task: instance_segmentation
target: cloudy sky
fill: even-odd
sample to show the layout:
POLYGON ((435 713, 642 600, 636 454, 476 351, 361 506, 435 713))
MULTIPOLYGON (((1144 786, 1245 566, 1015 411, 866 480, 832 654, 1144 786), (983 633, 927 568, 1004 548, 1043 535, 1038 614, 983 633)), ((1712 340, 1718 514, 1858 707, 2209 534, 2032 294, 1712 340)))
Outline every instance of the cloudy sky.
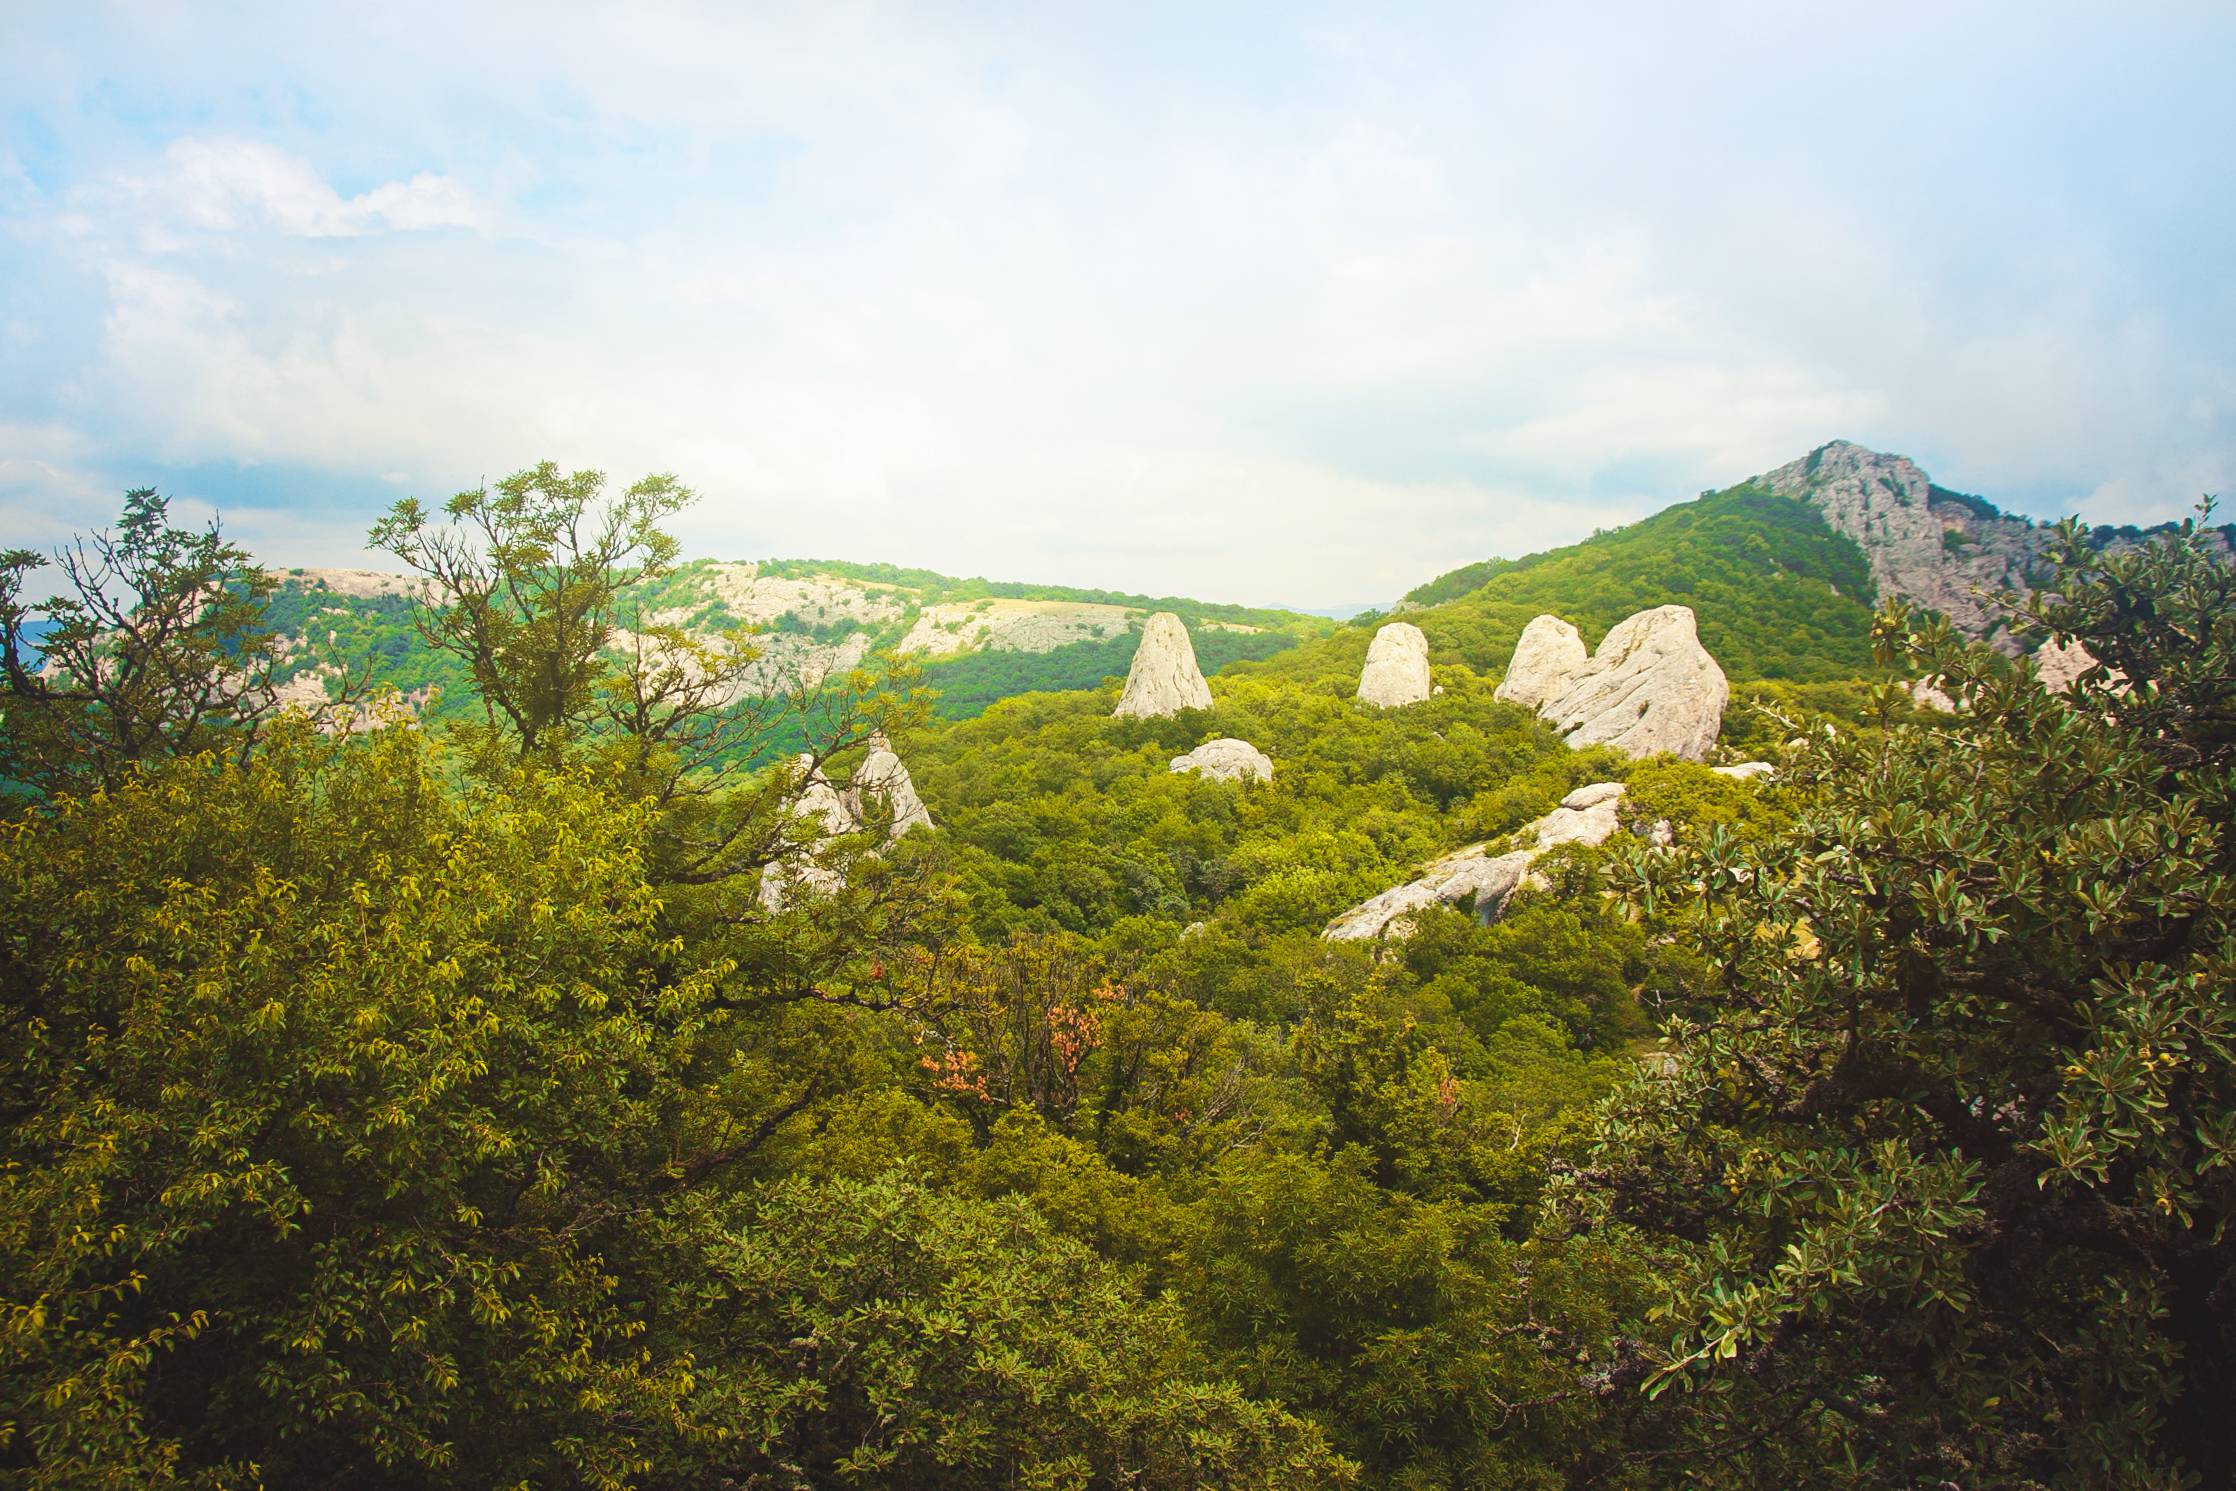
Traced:
POLYGON ((365 564, 364 527, 397 496, 439 497, 545 458, 617 477, 672 470, 705 496, 680 529, 693 553, 886 560, 951 572, 1312 607, 1382 601, 1455 564, 1563 543, 1845 438, 1914 456, 1939 480, 2033 514, 2156 522, 2236 480, 2236 9, 2224 4, 1320 4, 671 4, 0 4, 0 543, 42 545, 113 514, 121 488, 152 482, 284 564, 365 564))

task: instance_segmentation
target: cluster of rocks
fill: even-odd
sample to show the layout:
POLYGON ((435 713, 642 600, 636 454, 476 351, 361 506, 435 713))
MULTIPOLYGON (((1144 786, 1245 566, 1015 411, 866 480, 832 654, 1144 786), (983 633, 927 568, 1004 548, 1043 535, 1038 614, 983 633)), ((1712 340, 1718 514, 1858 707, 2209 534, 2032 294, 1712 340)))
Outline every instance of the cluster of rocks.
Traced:
POLYGON ((818 768, 813 754, 802 753, 795 764, 802 784, 790 808, 793 816, 813 824, 813 839, 800 850, 764 868, 759 898, 766 909, 777 912, 803 895, 828 895, 843 887, 843 876, 814 859, 816 852, 829 840, 862 832, 883 823, 888 844, 917 827, 933 828, 932 817, 917 793, 905 765, 882 734, 870 736, 870 751, 842 790, 818 768))
POLYGON ((1729 694, 1728 679, 1698 639, 1696 617, 1689 607, 1670 605, 1634 614, 1610 630, 1596 653, 1588 652, 1576 627, 1557 617, 1541 614, 1526 627, 1495 698, 1535 709, 1574 748, 1606 743, 1636 758, 1665 752, 1687 760, 1704 761, 1716 741, 1729 694))
MULTIPOLYGON (((1184 624, 1170 612, 1150 616, 1113 716, 1172 719, 1185 709, 1209 709, 1213 701, 1184 624)), ((1428 639, 1418 627, 1403 622, 1380 627, 1369 650, 1356 693, 1357 699, 1385 708, 1398 708, 1428 700, 1436 691, 1431 678, 1428 639)), ((1271 781, 1272 759, 1247 741, 1222 736, 1172 760, 1172 772, 1193 771, 1218 781, 1271 781)))

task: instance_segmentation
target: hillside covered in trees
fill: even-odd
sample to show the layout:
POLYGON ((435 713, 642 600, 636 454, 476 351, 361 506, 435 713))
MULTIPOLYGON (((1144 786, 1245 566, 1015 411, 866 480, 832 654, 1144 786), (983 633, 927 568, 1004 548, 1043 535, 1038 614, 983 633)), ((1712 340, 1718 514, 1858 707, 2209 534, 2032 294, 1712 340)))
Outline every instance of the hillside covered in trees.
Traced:
POLYGON ((2082 643, 2105 665, 2053 695, 2018 661, 1879 599, 1860 551, 1795 500, 1744 485, 1418 601, 1439 694, 1388 710, 1354 697, 1374 626, 1192 616, 1213 702, 1166 718, 1115 718, 1115 634, 1049 649, 1058 689, 988 672, 968 718, 941 717, 936 666, 993 668, 1001 648, 930 666, 877 650, 771 683, 765 650, 787 635, 845 647, 875 605, 890 636, 995 618, 980 600, 1087 607, 1059 623, 1121 627, 1138 597, 952 595, 902 571, 808 576, 923 589, 912 603, 799 592, 792 631, 696 626, 663 525, 690 497, 664 477, 619 493, 544 466, 432 513, 402 503, 375 535, 413 577, 356 609, 309 598, 213 532, 178 531, 152 491, 73 553, 64 597, 32 604, 20 550, 0 567, 4 1146, 0 1183, 0 1475, 25 1487, 1630 1487, 2178 1486, 2232 1474, 2236 1062, 2226 998, 2236 959, 2236 577, 2199 527, 2117 553, 2062 529, 2014 629, 2082 643), (1543 609, 1600 635, 1624 614, 1684 603, 1739 687, 1722 744, 1777 766, 1768 780, 1568 745, 1493 689, 1519 626, 1543 609), (1328 918, 1462 844, 1500 841, 1595 782, 1623 782, 1621 833, 1552 851, 1498 908, 1430 908, 1370 941, 1324 938, 1328 918), (441 676, 453 707, 431 718, 395 696, 291 693, 321 624, 336 668, 351 638, 416 636, 386 677, 407 691, 441 676), (1220 736, 1269 754, 1271 780, 1210 780, 1172 758, 1220 736), (1921 711, 1902 682, 1929 674, 1964 711, 1921 711), (930 824, 905 816, 886 760, 905 761, 930 824))

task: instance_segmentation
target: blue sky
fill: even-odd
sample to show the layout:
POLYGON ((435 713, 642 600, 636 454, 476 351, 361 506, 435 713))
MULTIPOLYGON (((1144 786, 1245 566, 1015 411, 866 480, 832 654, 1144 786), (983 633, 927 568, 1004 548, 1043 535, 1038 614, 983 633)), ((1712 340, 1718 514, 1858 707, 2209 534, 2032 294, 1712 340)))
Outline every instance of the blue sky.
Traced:
POLYGON ((362 531, 397 496, 437 497, 545 458, 634 477, 671 470, 705 495, 680 529, 693 553, 884 560, 968 573, 1311 607, 1385 599, 1455 564, 1563 543, 1846 437, 1915 457, 1939 480, 2029 513, 2152 523, 2236 474, 2236 11, 2225 5, 1323 5, 1272 5, 0 5, 0 541, 44 546, 111 515, 123 487, 153 481, 194 514, 212 508, 273 564, 364 563, 362 531))

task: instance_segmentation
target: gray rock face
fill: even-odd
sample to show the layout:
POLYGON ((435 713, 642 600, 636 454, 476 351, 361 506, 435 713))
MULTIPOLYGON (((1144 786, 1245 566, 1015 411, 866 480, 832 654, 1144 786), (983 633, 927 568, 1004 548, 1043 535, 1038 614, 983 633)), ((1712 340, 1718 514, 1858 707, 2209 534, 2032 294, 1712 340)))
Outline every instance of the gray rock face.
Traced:
POLYGON ((1602 783, 1576 789, 1553 811, 1519 832, 1534 839, 1535 847, 1497 856, 1487 856, 1488 844, 1471 845, 1424 866, 1420 876, 1343 912, 1321 934, 1326 940, 1357 940, 1379 936, 1395 921, 1433 905, 1456 905, 1473 894, 1478 915, 1490 919, 1510 894, 1527 880, 1531 864, 1545 851, 1565 842, 1597 847, 1618 829, 1618 805, 1626 789, 1622 783, 1602 783))
POLYGON ((1209 709, 1212 705, 1212 696, 1197 664, 1185 626, 1173 613, 1157 613, 1148 620, 1114 716, 1121 717, 1173 717, 1185 709, 1209 709))
POLYGON ((1617 829, 1619 803, 1626 789, 1621 783, 1601 783, 1577 789, 1564 798, 1559 806, 1533 825, 1537 849, 1541 852, 1565 843, 1578 843, 1594 847, 1605 842, 1617 829))
POLYGON ((1427 637, 1418 627, 1401 621, 1383 625, 1372 640, 1355 697, 1389 709, 1428 700, 1432 689, 1427 637))
POLYGON ((1578 629, 1556 616, 1540 615, 1529 623, 1518 642, 1506 674, 1494 695, 1496 699, 1534 709, 1562 692, 1591 659, 1578 629))
POLYGON ((1638 758, 1664 751, 1695 762, 1704 759, 1714 745, 1730 690, 1724 673, 1698 640, 1695 614, 1685 606, 1665 606, 1633 615, 1610 630, 1595 655, 1537 710, 1575 748, 1604 742, 1638 758))
MULTIPOLYGON (((1947 615, 1956 629, 1971 639, 1987 641, 2008 656, 2020 655, 2024 645, 2002 626, 2001 612, 1987 597, 2004 590, 2028 594, 2027 572, 2052 543, 2053 529, 1995 512, 1987 503, 1937 486, 1911 460, 1837 440, 1754 480, 1757 487, 1811 503, 1834 530, 1854 540, 1866 554, 1879 599, 1899 597, 1947 615)), ((2209 532, 2206 544, 2225 557, 2232 554, 2229 529, 2209 532)), ((2114 553, 2136 547, 2136 538, 2115 535, 2106 547, 2114 553)))
POLYGON ((829 840, 862 831, 888 814, 888 844, 916 827, 933 827, 931 815, 915 791, 906 768, 883 735, 871 735, 870 752, 842 792, 815 765, 813 755, 803 753, 796 759, 802 786, 790 809, 793 817, 813 821, 813 842, 764 868, 759 896, 763 908, 775 913, 805 897, 828 895, 843 887, 843 875, 815 861, 814 856, 829 840))
POLYGON ((2050 533, 2021 519, 1987 515, 1959 495, 1934 486, 1927 474, 1906 457, 1875 452, 1845 441, 1835 441, 1754 480, 1758 487, 1812 504, 1834 530, 1854 540, 1864 550, 1880 597, 1898 596, 1948 615, 1953 625, 1970 638, 1992 640, 2009 655, 2019 646, 1999 625, 1999 612, 1972 591, 2025 590, 2025 572, 2046 546, 2050 533))
POLYGON ((917 794, 907 769, 882 734, 871 736, 871 752, 856 771, 845 800, 857 827, 867 826, 875 805, 890 814, 889 840, 896 840, 915 827, 934 827, 930 813, 917 794))
POLYGON ((1214 739, 1171 761, 1170 772, 1196 771, 1208 779, 1218 781, 1271 781, 1274 766, 1270 758, 1248 742, 1230 737, 1214 739))

